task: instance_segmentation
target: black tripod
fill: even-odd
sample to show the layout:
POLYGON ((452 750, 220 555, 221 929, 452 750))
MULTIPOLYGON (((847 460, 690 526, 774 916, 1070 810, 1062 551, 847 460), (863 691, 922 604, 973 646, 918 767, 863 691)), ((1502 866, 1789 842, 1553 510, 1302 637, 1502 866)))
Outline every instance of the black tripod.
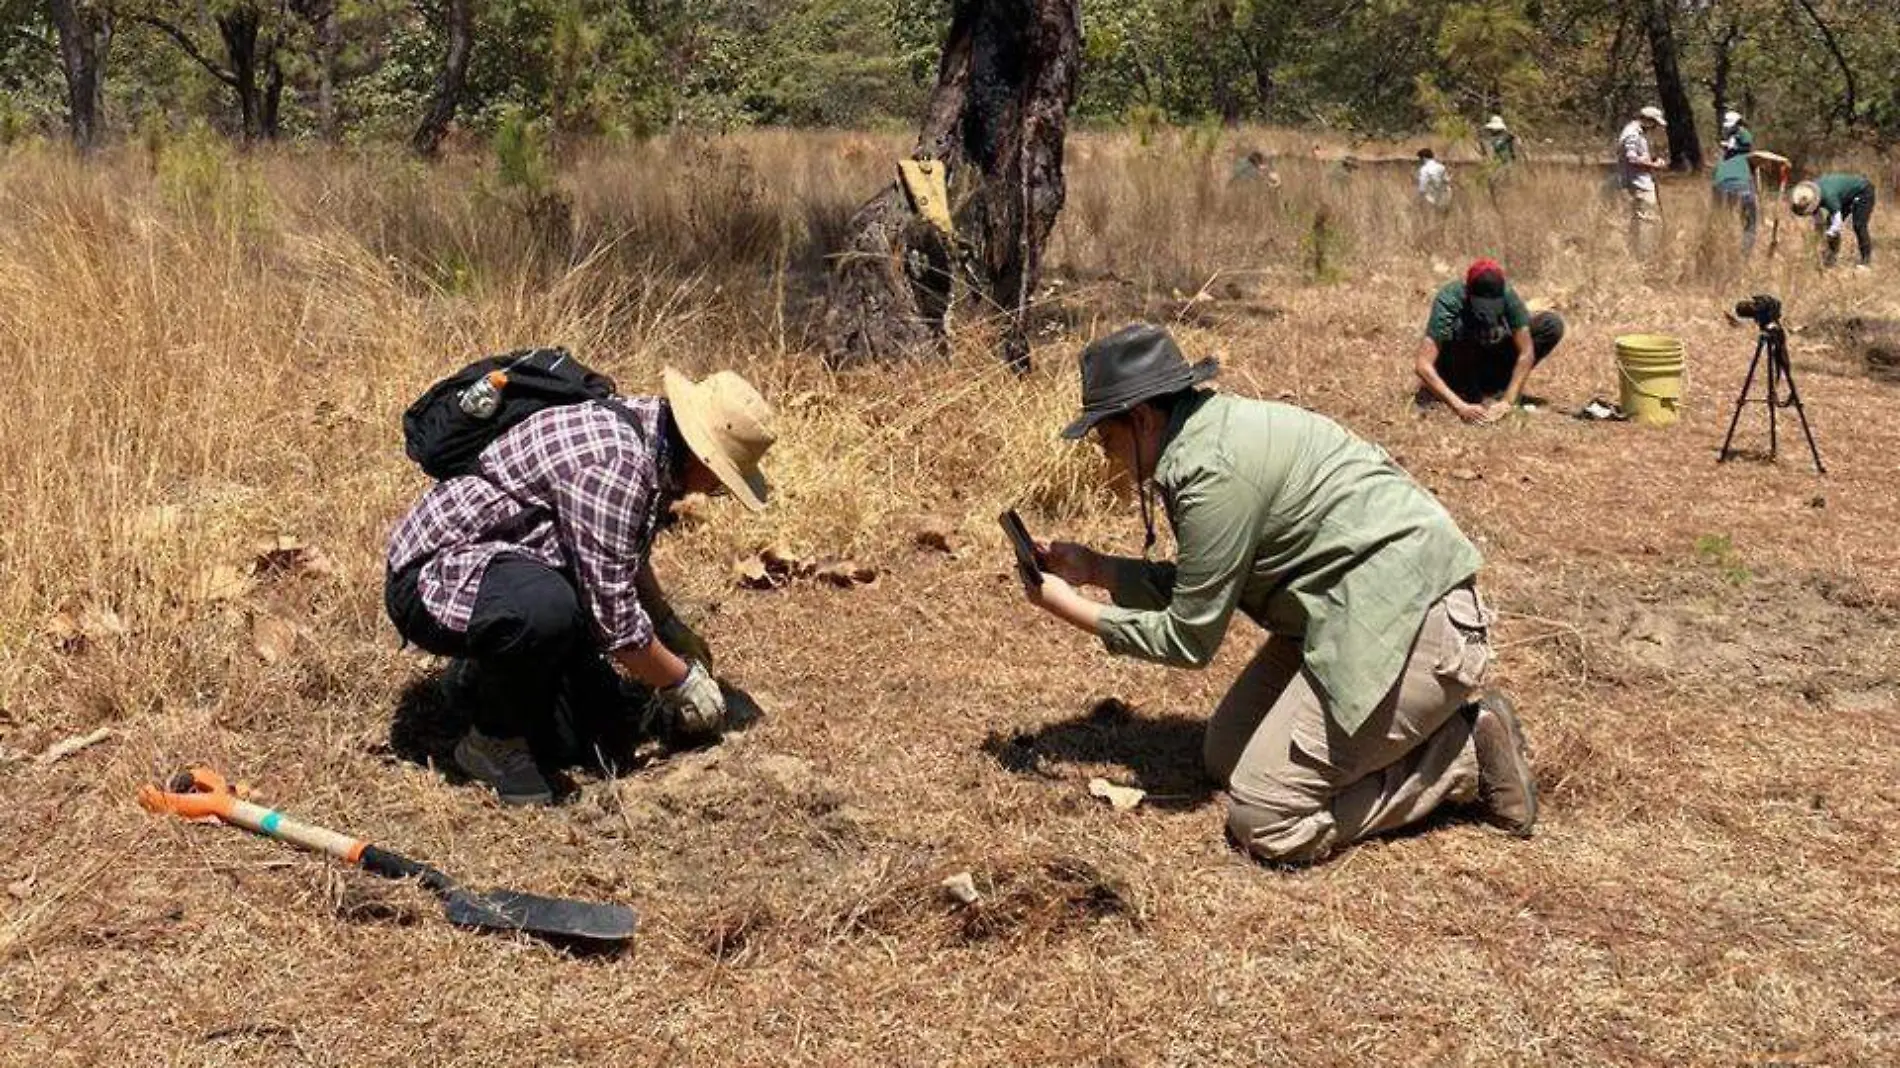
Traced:
POLYGON ((1768 411, 1769 457, 1774 458, 1777 452, 1777 408, 1793 407, 1800 418, 1801 426, 1818 473, 1826 474, 1797 389, 1788 352, 1785 333, 1779 321, 1761 324, 1755 351, 1717 462, 1725 462, 1733 455, 1732 444, 1744 404, 1749 403, 1749 393, 1764 355, 1768 356, 1765 403, 1768 411))

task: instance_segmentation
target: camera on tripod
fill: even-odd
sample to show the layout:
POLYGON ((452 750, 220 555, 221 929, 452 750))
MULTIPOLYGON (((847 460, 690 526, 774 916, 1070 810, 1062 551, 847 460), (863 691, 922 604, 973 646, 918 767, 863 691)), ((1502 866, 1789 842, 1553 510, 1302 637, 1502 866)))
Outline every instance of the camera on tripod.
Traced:
POLYGON ((1775 296, 1767 294, 1756 294, 1739 301, 1734 308, 1734 313, 1738 318, 1753 319, 1761 330, 1766 330, 1778 323, 1781 315, 1781 303, 1775 296))
POLYGON ((1759 328, 1758 340, 1717 461, 1726 461, 1734 454, 1733 443, 1743 408, 1750 402, 1749 396, 1757 375, 1765 363, 1765 396, 1762 400, 1768 415, 1768 458, 1774 458, 1778 450, 1777 408, 1793 408, 1799 418, 1817 473, 1826 474, 1795 383, 1793 366, 1788 353, 1787 335, 1780 324, 1782 306, 1777 297, 1759 292, 1736 303, 1733 313, 1739 318, 1752 319, 1759 328))

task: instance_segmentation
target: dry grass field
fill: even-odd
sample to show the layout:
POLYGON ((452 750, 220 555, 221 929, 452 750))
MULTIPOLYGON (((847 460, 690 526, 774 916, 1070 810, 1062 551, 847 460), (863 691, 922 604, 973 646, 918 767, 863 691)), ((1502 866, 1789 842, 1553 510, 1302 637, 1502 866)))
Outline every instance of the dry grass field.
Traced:
MULTIPOLYGON (((1879 320, 1900 317, 1893 208, 1875 216, 1888 248, 1872 273, 1817 273, 1806 228, 1783 223, 1777 256, 1741 263, 1700 182, 1666 183, 1667 251, 1637 266, 1591 170, 1532 166, 1494 194, 1463 167, 1454 215, 1430 228, 1411 212, 1409 168, 1284 158, 1279 189, 1227 182, 1239 141, 1078 136, 1029 376, 1001 372, 971 336, 942 364, 828 372, 810 341, 823 252, 902 146, 889 138, 764 133, 717 140, 674 138, 571 160, 551 196, 503 187, 473 158, 426 170, 392 156, 285 153, 243 159, 192 139, 80 166, 28 146, 0 159, 0 338, 9 356, 0 429, 0 1062, 44 1064, 1712 1064, 1893 1064, 1900 1054, 1900 487, 1900 360, 1879 320), (1485 588, 1502 610, 1500 676, 1526 717, 1547 806, 1529 843, 1453 819, 1301 871, 1258 868, 1222 842, 1222 802, 1197 775, 1202 721, 1260 634, 1239 621, 1210 671, 1184 674, 1117 660, 1022 602, 992 516, 1015 503, 1036 530, 1140 549, 1134 505, 1103 488, 1094 450, 1059 443, 1081 341, 1139 316, 1171 322, 1187 348, 1224 357, 1223 388, 1313 407, 1383 445, 1444 501, 1486 554, 1485 588), (429 381, 475 355, 538 342, 563 342, 637 392, 657 387, 659 366, 744 371, 782 407, 775 508, 757 518, 715 501, 662 541, 657 568, 762 717, 711 750, 643 753, 615 776, 577 772, 568 804, 512 811, 427 767, 430 661, 400 647, 380 608, 382 538, 424 482, 401 453, 398 414, 429 381), (231 830, 156 819, 134 804, 135 787, 193 759, 252 783, 262 801, 431 860, 470 883, 625 902, 643 917, 632 951, 604 960, 448 927, 430 897, 231 830), (1431 291, 1481 251, 1502 257, 1523 293, 1564 313, 1569 337, 1532 385, 1552 406, 1484 429, 1411 409, 1411 358, 1431 291), (1797 371, 1830 473, 1817 478, 1796 435, 1779 458, 1713 462, 1755 338, 1724 311, 1759 288, 1786 299, 1797 371), (1690 353, 1684 421, 1665 431, 1567 418, 1591 396, 1616 397, 1612 338, 1637 329, 1678 333, 1690 353), (769 546, 798 559, 848 558, 877 570, 872 584, 740 588, 732 564, 769 546), (1096 775, 1150 792, 1140 809, 1117 812, 1085 790, 1096 775), (47 748, 103 726, 111 737, 54 763, 47 748), (938 888, 962 870, 984 895, 964 910, 938 888)), ((1743 417, 1743 444, 1765 444, 1760 407, 1743 417)))

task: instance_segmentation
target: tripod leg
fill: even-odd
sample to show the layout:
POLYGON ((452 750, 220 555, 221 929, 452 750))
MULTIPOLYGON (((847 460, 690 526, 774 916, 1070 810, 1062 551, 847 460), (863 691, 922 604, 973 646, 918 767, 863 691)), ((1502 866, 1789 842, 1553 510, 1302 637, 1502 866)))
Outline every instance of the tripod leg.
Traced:
POLYGON ((1785 341, 1781 341, 1777 346, 1771 358, 1778 360, 1782 366, 1782 374, 1787 384, 1788 404, 1794 408, 1797 413, 1805 439, 1809 447, 1818 474, 1825 474, 1826 470, 1822 461, 1794 379, 1791 361, 1787 352, 1785 341))
POLYGON ((1766 337, 1760 337, 1758 342, 1740 393, 1735 404, 1730 424, 1718 457, 1718 462, 1726 462, 1732 456, 1732 441, 1737 428, 1742 410, 1745 404, 1766 345, 1766 337))
POLYGON ((1766 405, 1768 416, 1769 440, 1769 456, 1772 460, 1778 456, 1777 414, 1780 381, 1780 364, 1775 356, 1772 343, 1767 374, 1767 392, 1766 405))

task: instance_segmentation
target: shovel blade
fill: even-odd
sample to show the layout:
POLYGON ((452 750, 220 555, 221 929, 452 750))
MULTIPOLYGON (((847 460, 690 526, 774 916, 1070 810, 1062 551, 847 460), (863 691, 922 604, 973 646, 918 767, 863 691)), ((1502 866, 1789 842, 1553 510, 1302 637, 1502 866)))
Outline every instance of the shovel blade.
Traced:
POLYGON ((598 950, 624 945, 632 938, 637 922, 636 914, 626 906, 568 900, 506 890, 479 893, 456 889, 445 899, 445 914, 455 925, 482 930, 520 932, 561 942, 582 944, 598 950))

